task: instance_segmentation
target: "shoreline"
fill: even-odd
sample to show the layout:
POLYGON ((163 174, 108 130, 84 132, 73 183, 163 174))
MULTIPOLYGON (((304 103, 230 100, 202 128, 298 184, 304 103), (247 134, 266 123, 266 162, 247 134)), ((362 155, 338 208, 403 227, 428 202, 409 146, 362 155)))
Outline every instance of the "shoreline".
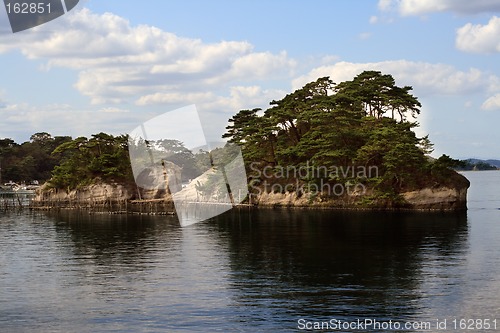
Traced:
MULTIPOLYGON (((466 212, 469 208, 457 209, 417 208, 399 207, 349 207, 329 206, 325 205, 319 206, 306 206, 262 205, 238 204, 227 211, 243 210, 262 211, 268 210, 309 211, 323 211, 348 212, 361 212, 400 213, 441 213, 445 214, 466 212)), ((21 207, 11 207, 11 210, 20 210, 27 209, 31 211, 84 211, 90 214, 128 215, 174 216, 178 215, 174 209, 164 210, 158 209, 158 205, 151 205, 152 201, 144 200, 144 202, 135 202, 133 206, 129 204, 129 210, 113 209, 113 206, 102 207, 91 207, 84 205, 28 205, 21 207)))
POLYGON ((223 204, 229 205, 227 209, 238 208, 274 208, 312 210, 377 211, 440 212, 467 211, 467 193, 470 183, 462 174, 454 173, 453 181, 415 189, 410 189, 398 193, 386 194, 377 192, 374 188, 368 187, 365 192, 334 197, 322 192, 317 193, 313 192, 288 191, 284 192, 268 192, 263 190, 256 193, 251 193, 240 203, 231 205, 227 199, 216 200, 212 201, 199 198, 197 190, 183 200, 174 201, 175 197, 163 189, 145 190, 129 184, 100 182, 73 190, 58 189, 45 186, 41 187, 26 205, 35 210, 79 209, 95 212, 129 214, 175 215, 176 209, 191 210, 223 204))

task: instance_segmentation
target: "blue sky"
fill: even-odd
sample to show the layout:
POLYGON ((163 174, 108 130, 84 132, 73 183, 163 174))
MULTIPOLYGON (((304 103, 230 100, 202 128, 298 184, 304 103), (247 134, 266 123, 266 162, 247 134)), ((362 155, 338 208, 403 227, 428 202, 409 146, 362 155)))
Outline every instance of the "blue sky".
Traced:
POLYGON ((103 131, 115 134, 126 133, 143 122, 165 112, 195 103, 210 141, 220 139, 228 118, 241 109, 268 106, 269 101, 282 98, 286 94, 321 76, 330 76, 337 82, 351 79, 363 70, 371 69, 394 75, 398 85, 411 85, 423 105, 418 135, 428 134, 435 145, 435 156, 445 153, 457 158, 500 158, 497 144, 500 140, 500 2, 496 0, 336 0, 213 1, 121 0, 86 0, 66 15, 37 28, 14 34, 10 30, 4 8, 0 8, 0 137, 8 137, 20 142, 26 141, 34 132, 46 131, 54 135, 86 136, 103 131))

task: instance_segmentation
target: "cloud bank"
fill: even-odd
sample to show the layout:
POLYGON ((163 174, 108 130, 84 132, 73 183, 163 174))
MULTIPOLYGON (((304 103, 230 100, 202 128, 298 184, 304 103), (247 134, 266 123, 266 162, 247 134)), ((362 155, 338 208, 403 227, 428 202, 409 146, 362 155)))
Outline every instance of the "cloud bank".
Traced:
POLYGON ((476 68, 470 68, 464 71, 447 64, 408 61, 404 60, 364 63, 338 62, 332 65, 316 67, 306 74, 296 78, 292 82, 293 89, 299 89, 307 83, 321 77, 329 76, 336 83, 349 80, 365 70, 377 70, 387 74, 391 74, 396 80, 396 84, 401 86, 408 85, 414 87, 414 94, 420 98, 439 96, 460 97, 470 95, 484 96, 485 100, 480 109, 485 110, 500 110, 500 77, 476 68))
POLYGON ((273 77, 277 79, 290 77, 297 63, 285 53, 255 52, 252 44, 242 41, 225 41, 209 44, 198 39, 184 38, 151 26, 144 25, 132 26, 128 20, 110 13, 98 15, 85 8, 56 21, 44 30, 45 26, 36 29, 37 33, 26 33, 22 36, 0 35, 0 54, 13 50, 20 50, 28 59, 48 59, 45 68, 58 67, 73 69, 79 72, 75 88, 82 94, 89 97, 92 104, 133 102, 138 104, 180 102, 179 96, 186 96, 187 100, 197 99, 206 100, 210 95, 207 91, 227 88, 231 85, 239 86, 243 84, 273 77), (158 98, 151 95, 169 92, 158 98))
POLYGON ((476 25, 469 23, 457 30, 456 45, 457 48, 462 51, 472 53, 476 53, 491 54, 500 52, 500 18, 494 15, 487 24, 483 25, 479 24, 476 25))
POLYGON ((467 71, 461 71, 449 65, 443 64, 437 64, 422 62, 416 62, 404 60, 397 60, 395 61, 390 61, 367 63, 337 62, 335 65, 318 67, 312 70, 307 74, 298 78, 293 81, 293 87, 296 89, 311 81, 324 76, 330 76, 336 83, 351 79, 358 74, 365 70, 378 70, 383 72, 392 74, 396 80, 398 85, 412 85, 418 94, 427 95, 441 94, 450 95, 460 94, 488 90, 491 78, 486 74, 477 69, 472 68, 467 71))
POLYGON ((445 11, 468 15, 500 11, 500 2, 496 0, 379 0, 378 5, 380 10, 385 11, 396 10, 403 16, 417 16, 437 12, 445 12, 445 11))

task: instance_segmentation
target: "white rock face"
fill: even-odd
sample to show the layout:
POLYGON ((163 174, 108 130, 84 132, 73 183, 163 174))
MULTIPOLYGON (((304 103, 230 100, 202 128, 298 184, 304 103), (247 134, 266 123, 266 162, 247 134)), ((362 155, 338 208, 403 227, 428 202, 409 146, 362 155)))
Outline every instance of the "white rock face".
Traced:
POLYGON ((134 195, 132 190, 120 184, 112 184, 102 183, 100 184, 91 185, 81 189, 73 190, 68 192, 60 189, 48 189, 44 186, 38 190, 35 198, 35 202, 48 201, 62 201, 87 202, 119 201, 123 201, 131 199, 134 195))
POLYGON ((426 209, 445 210, 466 209, 467 189, 459 189, 444 187, 440 187, 435 189, 427 188, 416 191, 402 193, 403 198, 415 209, 426 209))
MULTIPOLYGON (((467 188, 459 188, 440 187, 436 188, 425 188, 420 190, 401 193, 401 197, 405 200, 405 205, 400 207, 404 209, 450 211, 466 209, 467 193, 467 188)), ((322 200, 320 196, 311 196, 306 193, 298 197, 295 192, 287 193, 269 193, 263 192, 254 199, 253 203, 262 206, 295 207, 321 207, 344 208, 363 208, 363 205, 358 206, 359 200, 362 200, 363 196, 347 196, 335 198, 326 198, 322 200)), ((384 209, 389 209, 398 208, 391 205, 385 205, 382 201, 379 208, 384 209)), ((370 190, 364 195, 368 196, 372 194, 370 190)))

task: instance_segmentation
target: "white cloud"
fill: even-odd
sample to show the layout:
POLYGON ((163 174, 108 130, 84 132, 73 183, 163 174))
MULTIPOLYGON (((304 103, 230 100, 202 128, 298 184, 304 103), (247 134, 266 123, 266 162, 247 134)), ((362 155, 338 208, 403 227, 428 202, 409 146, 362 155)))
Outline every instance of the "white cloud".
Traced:
POLYGON ((488 99, 483 103, 481 108, 484 110, 500 110, 500 93, 497 94, 493 96, 488 99))
MULTIPOLYGON (((482 103, 481 110, 500 110, 500 77, 473 68, 463 71, 449 65, 400 60, 374 63, 361 63, 339 62, 333 65, 317 67, 305 75, 299 77, 292 81, 293 89, 299 89, 307 83, 328 75, 334 82, 339 83, 347 80, 351 80, 357 75, 366 70, 376 70, 393 76, 399 86, 408 85, 414 87, 414 94, 420 98, 437 96, 441 98, 445 95, 460 97, 468 96, 473 99, 483 97, 489 93, 489 97, 482 103)), ((474 109, 470 99, 463 107, 474 109)))
POLYGON ((469 23, 457 30, 456 47, 462 51, 474 53, 493 53, 500 52, 500 17, 495 16, 490 19, 489 24, 483 25, 479 24, 476 25, 469 23))
POLYGON ((136 105, 145 106, 161 104, 161 105, 196 104, 199 109, 203 111, 217 111, 221 113, 232 112, 245 108, 266 107, 271 100, 281 98, 288 93, 282 90, 267 89, 257 86, 234 86, 229 88, 229 93, 227 96, 217 95, 211 92, 185 93, 156 93, 143 96, 136 101, 136 105))
POLYGON ((129 112, 126 110, 117 108, 87 109, 77 109, 71 106, 64 104, 55 104, 36 106, 26 103, 6 103, 3 108, 0 108, 0 138, 12 138, 18 142, 22 142, 27 140, 31 134, 42 131, 51 133, 53 135, 89 136, 92 134, 104 131, 115 135, 126 133, 129 129, 134 127, 148 119, 153 117, 154 113, 147 113, 129 112))
POLYGON ((414 87, 417 95, 427 95, 442 94, 457 95, 467 93, 483 91, 489 89, 493 81, 493 77, 486 74, 477 69, 472 68, 467 71, 461 71, 449 65, 443 64, 436 64, 421 62, 415 62, 403 60, 371 63, 362 63, 340 62, 330 66, 323 66, 315 68, 305 75, 295 79, 292 84, 294 89, 300 88, 307 83, 315 80, 320 77, 330 76, 333 81, 338 83, 343 81, 350 80, 365 70, 376 70, 393 75, 398 85, 409 85, 414 87))
POLYGON ((383 11, 387 11, 392 10, 397 3, 395 0, 379 0, 378 4, 378 8, 383 11))
POLYGON ((280 99, 289 92, 275 89, 264 89, 259 86, 234 86, 229 88, 229 93, 224 95, 209 92, 203 93, 203 92, 187 94, 183 93, 157 93, 143 96, 136 101, 137 105, 147 107, 159 105, 166 111, 185 105, 195 104, 200 113, 200 117, 206 136, 212 141, 220 141, 222 132, 223 134, 229 118, 239 110, 246 109, 260 108, 265 109, 269 106, 269 102, 276 99, 280 99))
MULTIPOLYGON (((320 63, 323 65, 329 65, 338 62, 340 59, 340 57, 335 55, 326 55, 328 56, 324 56, 319 59, 319 64, 320 63)), ((318 63, 318 61, 316 59, 312 59, 314 60, 310 62, 312 63, 318 63)))
POLYGON ((198 39, 186 38, 146 25, 132 26, 129 21, 113 14, 98 15, 85 8, 71 13, 50 23, 12 37, 12 34, 0 34, 0 53, 19 50, 27 59, 40 59, 46 62, 38 67, 47 72, 55 67, 66 68, 77 71, 79 77, 73 85, 80 93, 89 98, 91 103, 102 105, 93 110, 79 110, 72 108, 54 108, 11 104, 0 110, 0 136, 19 137, 22 133, 35 132, 41 129, 55 134, 70 129, 73 135, 87 135, 102 131, 118 134, 123 133, 160 113, 189 104, 196 104, 201 113, 208 137, 219 140, 229 117, 240 109, 259 107, 266 108, 271 100, 283 97, 287 92, 271 88, 266 89, 258 86, 259 81, 265 81, 267 86, 272 86, 272 80, 291 80, 297 64, 286 52, 256 52, 250 43, 243 41, 223 41, 215 43, 206 43, 198 39))
POLYGON ((251 53, 236 59, 232 64, 231 69, 223 80, 232 79, 246 78, 263 79, 268 80, 270 73, 274 73, 280 76, 285 77, 291 76, 296 65, 295 61, 288 58, 287 53, 283 51, 279 54, 275 55, 269 52, 261 53, 251 53))
POLYGON ((275 89, 263 89, 258 86, 235 86, 230 88, 230 93, 226 96, 216 96, 212 101, 208 101, 197 105, 197 107, 200 112, 200 116, 204 129, 205 134, 210 141, 221 141, 221 134, 226 132, 225 128, 228 123, 228 119, 239 110, 246 109, 261 108, 265 110, 269 105, 270 101, 282 98, 289 92, 275 89))
POLYGON ((186 93, 172 92, 162 93, 158 92, 156 93, 142 96, 136 101, 136 105, 142 106, 158 104, 197 104, 202 103, 213 100, 216 96, 210 92, 186 93))
POLYGON ((104 108, 103 108, 99 111, 106 113, 127 113, 131 111, 115 107, 106 107, 104 108))
POLYGON ((495 12, 500 10, 500 2, 497 0, 379 0, 378 6, 381 11, 388 11, 397 9, 401 15, 405 16, 418 15, 423 15, 428 13, 449 11, 464 14, 474 14, 486 12, 495 12))
POLYGON ((183 38, 157 28, 145 25, 133 26, 125 19, 110 13, 98 15, 85 8, 66 15, 52 24, 36 28, 37 33, 28 33, 17 35, 15 40, 8 34, 0 35, 0 53, 19 49, 28 59, 50 59, 43 67, 46 71, 53 67, 71 68, 79 71, 78 80, 74 85, 77 90, 89 98, 93 104, 130 102, 139 99, 147 100, 156 94, 192 94, 223 89, 228 89, 232 85, 271 78, 290 78, 297 63, 285 53, 254 52, 252 44, 242 41, 224 41, 209 44, 197 39, 183 38))
POLYGON ((269 106, 270 101, 283 98, 288 92, 282 90, 272 89, 263 89, 258 86, 234 86, 236 87, 231 87, 229 96, 225 97, 221 97, 215 101, 212 105, 208 104, 207 107, 216 110, 221 109, 232 110, 236 110, 258 108, 262 108, 264 109, 269 106))

